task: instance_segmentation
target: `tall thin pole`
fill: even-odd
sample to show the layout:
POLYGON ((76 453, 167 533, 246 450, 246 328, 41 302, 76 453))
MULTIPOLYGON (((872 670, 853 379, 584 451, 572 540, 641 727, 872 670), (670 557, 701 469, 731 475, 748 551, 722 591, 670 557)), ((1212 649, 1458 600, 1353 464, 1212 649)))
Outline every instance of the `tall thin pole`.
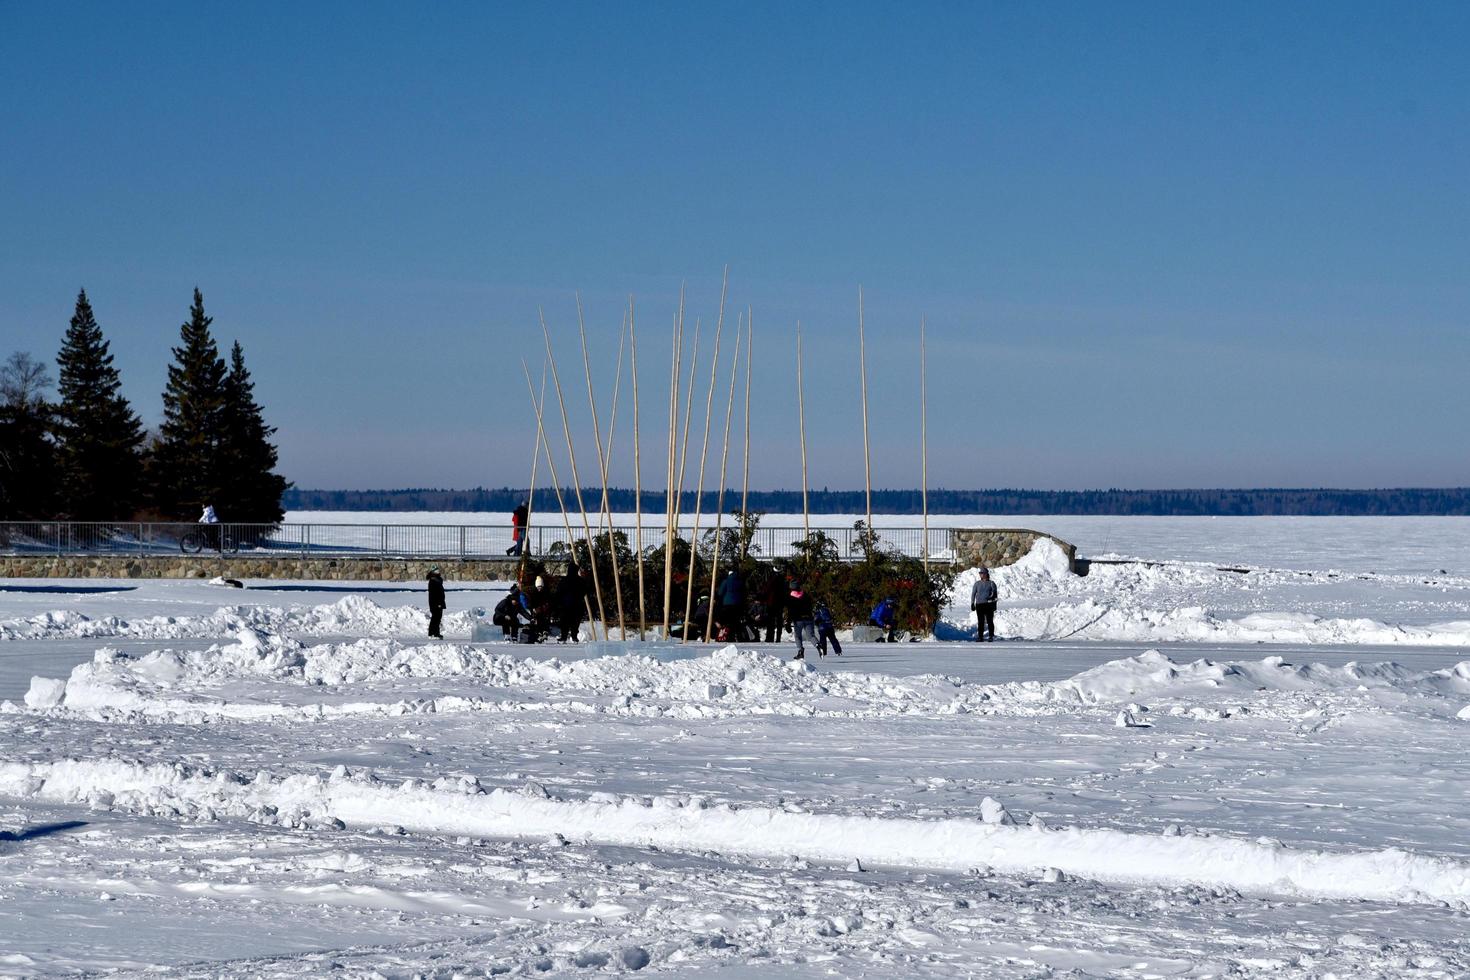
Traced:
POLYGON ((872 497, 871 482, 867 391, 863 294, 861 284, 858 289, 859 311, 860 355, 864 452, 867 533, 871 536, 873 532, 872 521, 872 497))
MULTIPOLYGON (((527 498, 527 516, 521 529, 523 537, 517 570, 517 581, 523 577, 529 554, 531 518, 534 513, 534 497, 539 459, 541 454, 542 434, 538 427, 527 498)), ((535 404, 535 410, 539 418, 544 406, 547 371, 547 364, 543 361, 543 371, 539 398, 535 404)))
MULTIPOLYGON (((683 634, 683 642, 688 642, 694 592, 696 587, 695 568, 702 510, 702 498, 714 393, 717 380, 717 370, 720 353, 725 294, 722 287, 721 304, 717 324, 707 397, 706 414, 697 481, 696 502, 691 540, 689 567, 686 592, 686 605, 683 634)), ((726 280, 728 277, 728 267, 726 267, 726 280)))
POLYGON ((705 628, 705 638, 709 638, 713 630, 715 601, 721 545, 723 506, 729 451, 729 437, 735 390, 741 351, 741 327, 738 319, 734 358, 732 363, 722 445, 722 452, 716 511, 717 516, 711 569, 709 594, 711 598, 705 628))
MULTIPOLYGON (((746 362, 743 447, 743 470, 741 508, 742 521, 748 524, 748 501, 750 450, 750 406, 751 384, 751 358, 753 338, 753 310, 747 306, 746 362)), ((750 540, 742 528, 742 561, 748 557, 750 540)))
POLYGON ((630 294, 628 316, 633 394, 635 478, 635 530, 637 561, 639 608, 639 642, 645 641, 646 625, 645 560, 642 534, 641 487, 641 454, 638 374, 634 299, 630 294))
MULTIPOLYGON (((697 317, 692 349, 688 379, 685 385, 685 401, 679 457, 673 500, 672 527, 670 565, 672 564, 672 542, 678 538, 682 512, 682 493, 688 453, 688 441, 690 421, 692 417, 692 400, 696 386, 695 381, 701 326, 701 319, 697 317)), ((686 582, 686 593, 693 583, 686 582)))
MULTIPOLYGON (((590 411, 594 426, 594 437, 600 474, 602 482, 602 497, 599 515, 599 523, 607 516, 606 533, 612 572, 618 623, 622 639, 626 639, 623 618, 623 608, 620 579, 613 529, 607 507, 608 497, 608 461, 603 449, 602 436, 593 388, 580 292, 577 296, 578 323, 590 411)), ((589 536, 589 561, 595 570, 596 563, 591 540, 589 536)), ((620 382, 623 333, 620 329, 619 366, 619 378, 620 382)), ((608 638, 608 625, 604 617, 604 639, 608 638)), ((611 448, 612 428, 610 424, 609 435, 609 452, 611 448)), ((615 399, 613 420, 615 421, 616 403, 615 399)))
POLYGON ((560 482, 555 466, 554 459, 549 442, 544 433, 542 409, 537 405, 535 391, 528 369, 522 359, 522 366, 536 418, 539 444, 544 447, 551 475, 552 485, 562 516, 568 542, 573 541, 573 533, 560 482))
MULTIPOLYGON (((618 356, 613 393, 611 418, 604 451, 607 462, 607 471, 612 472, 612 451, 615 429, 620 403, 620 392, 625 348, 627 340, 628 322, 628 314, 625 312, 620 333, 618 356)), ((611 506, 608 492, 604 491, 602 502, 602 513, 610 525, 611 522, 611 506)))
MULTIPOLYGON (((559 379, 559 374, 552 349, 544 315, 540 315, 547 355, 558 400, 572 470, 573 486, 588 548, 588 562, 591 568, 597 603, 597 613, 603 624, 603 639, 607 640, 606 625, 606 613, 596 563, 592 554, 593 537, 582 497, 580 479, 574 449, 569 420, 559 379)), ((595 638, 596 630, 594 625, 593 632, 595 638)), ((575 558, 574 547, 572 553, 575 558)))
POLYGON ((807 454, 804 423, 804 380, 803 375, 801 323, 797 320, 796 331, 796 365, 799 411, 799 425, 801 456, 802 480, 803 522, 805 539, 809 540, 811 535, 809 519, 807 454))
POLYGON ((665 510, 663 619, 662 636, 668 640, 670 627, 672 586, 672 563, 674 528, 676 454, 677 450, 679 386, 682 373, 682 343, 684 300, 684 288, 681 284, 679 307, 675 319, 671 345, 671 368, 665 510))
POLYGON ((927 582, 929 572, 929 533, 927 498, 927 402, 926 379, 926 320, 921 316, 920 340, 921 422, 921 493, 923 516, 923 554, 924 570, 927 582))

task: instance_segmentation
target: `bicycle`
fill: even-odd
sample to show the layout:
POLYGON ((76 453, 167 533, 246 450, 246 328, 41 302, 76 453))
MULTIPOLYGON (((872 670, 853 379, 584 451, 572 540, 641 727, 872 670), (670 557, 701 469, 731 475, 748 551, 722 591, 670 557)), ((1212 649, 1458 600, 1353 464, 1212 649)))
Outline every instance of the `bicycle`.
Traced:
POLYGON ((189 531, 180 537, 179 544, 181 551, 186 554, 197 554, 207 549, 214 550, 220 553, 239 553, 239 542, 221 525, 201 525, 198 529, 189 531))

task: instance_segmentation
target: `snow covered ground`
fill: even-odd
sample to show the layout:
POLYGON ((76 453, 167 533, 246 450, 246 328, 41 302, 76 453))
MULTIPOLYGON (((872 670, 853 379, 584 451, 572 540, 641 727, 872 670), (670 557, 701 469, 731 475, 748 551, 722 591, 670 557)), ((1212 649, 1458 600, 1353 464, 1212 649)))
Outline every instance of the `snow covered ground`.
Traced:
POLYGON ((1268 532, 1200 521, 1157 549, 1127 520, 1115 521, 1116 554, 1151 559, 1068 576, 1045 546, 998 577, 1002 643, 978 647, 961 601, 928 643, 847 645, 844 656, 790 662, 790 647, 646 646, 617 657, 604 648, 469 643, 472 607, 494 605, 495 586, 452 582, 445 642, 428 642, 419 584, 248 582, 244 592, 198 582, 0 581, 0 975, 157 972, 188 976, 705 974, 715 976, 1465 976, 1470 970, 1470 545, 1461 522, 1413 522, 1399 544, 1381 527, 1278 522, 1268 532), (1252 563, 1238 542, 1271 539, 1252 563))

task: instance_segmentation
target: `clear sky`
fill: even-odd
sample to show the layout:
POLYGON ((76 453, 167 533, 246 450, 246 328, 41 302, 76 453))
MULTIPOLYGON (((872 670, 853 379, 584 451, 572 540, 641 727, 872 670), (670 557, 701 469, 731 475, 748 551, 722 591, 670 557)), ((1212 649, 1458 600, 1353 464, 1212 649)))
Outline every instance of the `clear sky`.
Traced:
MULTIPOLYGON (((688 281, 688 319, 714 320, 722 265, 731 265, 731 309, 753 306, 756 319, 752 483, 765 488, 799 485, 792 329, 804 322, 812 484, 862 486, 856 287, 866 290, 874 485, 918 485, 918 319, 929 318, 930 483, 951 487, 1470 485, 1470 3, 538 4, 0 3, 0 347, 53 359, 79 286, 86 286, 139 413, 156 425, 169 351, 198 284, 222 344, 240 339, 281 446, 284 475, 305 487, 525 485, 535 435, 519 358, 539 372, 543 351, 535 314, 546 308, 587 484, 596 480, 576 333, 574 290, 583 291, 599 395, 610 395, 622 304, 637 295, 646 483, 661 487, 671 323, 681 282, 688 281)), ((630 405, 623 402, 612 477, 631 484, 630 405)))

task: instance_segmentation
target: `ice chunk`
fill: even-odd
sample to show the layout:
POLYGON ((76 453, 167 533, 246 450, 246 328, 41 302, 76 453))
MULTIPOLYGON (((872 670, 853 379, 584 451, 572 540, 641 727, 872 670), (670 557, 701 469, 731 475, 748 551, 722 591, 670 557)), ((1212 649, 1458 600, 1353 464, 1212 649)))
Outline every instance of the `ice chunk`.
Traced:
POLYGON ((30 687, 24 698, 26 705, 34 709, 54 707, 61 704, 65 694, 66 680, 36 676, 31 679, 30 687))

